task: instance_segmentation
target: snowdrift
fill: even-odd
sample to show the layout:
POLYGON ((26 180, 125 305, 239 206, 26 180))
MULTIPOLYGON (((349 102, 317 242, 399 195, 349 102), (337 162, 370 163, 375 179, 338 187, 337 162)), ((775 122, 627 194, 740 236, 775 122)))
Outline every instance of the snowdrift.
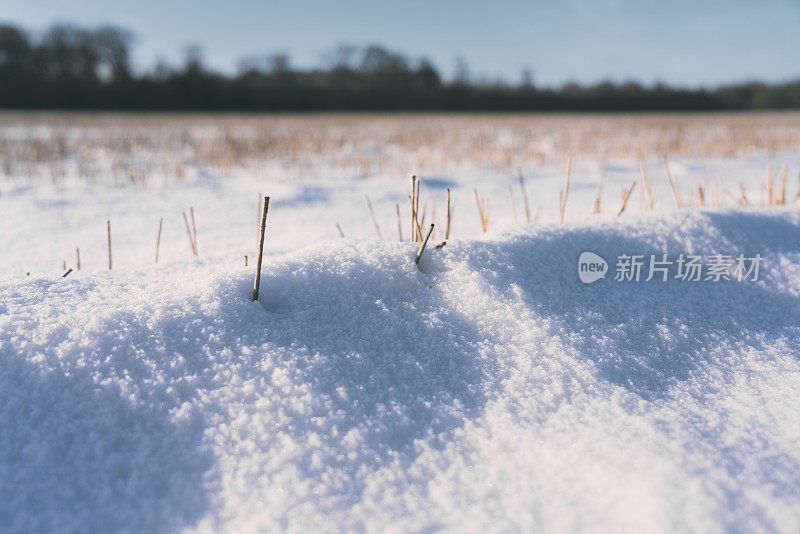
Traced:
POLYGON ((261 302, 250 302, 253 268, 236 271, 208 262, 70 278, 4 279, 0 285, 0 519, 4 531, 97 531, 416 530, 671 531, 800 530, 800 331, 800 216, 793 211, 697 212, 598 224, 528 227, 487 240, 451 242, 441 250, 427 250, 417 270, 412 244, 332 240, 290 255, 265 258, 261 302), (761 254, 759 280, 616 282, 613 260, 622 254, 761 254), (606 258, 612 273, 588 286, 577 278, 577 259, 586 250, 606 258))

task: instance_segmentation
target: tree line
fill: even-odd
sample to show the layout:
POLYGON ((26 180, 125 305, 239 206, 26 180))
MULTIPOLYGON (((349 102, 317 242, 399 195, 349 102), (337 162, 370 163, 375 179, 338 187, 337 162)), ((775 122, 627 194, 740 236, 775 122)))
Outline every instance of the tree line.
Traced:
POLYGON ((395 110, 484 111, 644 111, 780 109, 800 108, 800 80, 781 84, 752 82, 707 89, 682 89, 659 84, 648 87, 633 82, 618 84, 607 82, 591 85, 567 84, 559 88, 538 88, 527 70, 518 85, 471 80, 465 62, 460 60, 455 78, 446 82, 429 60, 413 60, 376 44, 362 48, 342 45, 327 53, 324 67, 304 70, 293 68, 286 53, 242 59, 237 75, 224 75, 204 67, 200 48, 188 47, 184 64, 173 68, 161 62, 149 72, 135 73, 131 65, 132 32, 120 27, 83 28, 59 23, 34 40, 29 32, 12 25, 0 25, 0 108, 23 109, 209 110, 250 111, 395 110))

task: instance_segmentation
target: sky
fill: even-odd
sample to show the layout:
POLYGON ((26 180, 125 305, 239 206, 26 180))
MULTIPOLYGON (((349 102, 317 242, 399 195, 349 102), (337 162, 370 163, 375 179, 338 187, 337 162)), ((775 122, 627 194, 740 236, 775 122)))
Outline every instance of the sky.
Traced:
POLYGON ((467 60, 473 77, 517 83, 524 68, 531 68, 536 85, 557 86, 567 82, 591 83, 607 79, 618 81, 634 80, 648 84, 658 81, 686 87, 710 86, 755 79, 772 82, 800 78, 800 64, 796 59, 800 50, 800 0, 741 1, 737 0, 575 0, 557 1, 391 0, 285 1, 143 0, 120 2, 105 0, 0 0, 0 21, 19 25, 37 34, 56 21, 91 26, 109 23, 131 29, 135 35, 134 58, 138 70, 151 70, 159 57, 174 65, 182 64, 186 45, 201 45, 205 64, 217 70, 234 74, 239 58, 286 51, 294 67, 305 68, 322 65, 324 52, 343 42, 361 46, 377 42, 414 58, 429 58, 446 78, 453 75, 458 56, 467 60))

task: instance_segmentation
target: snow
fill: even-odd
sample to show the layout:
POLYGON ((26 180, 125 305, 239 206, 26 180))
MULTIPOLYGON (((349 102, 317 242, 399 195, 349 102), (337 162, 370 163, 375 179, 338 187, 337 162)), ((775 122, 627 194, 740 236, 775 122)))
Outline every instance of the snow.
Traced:
POLYGON ((209 261, 69 278, 7 279, 0 287, 0 401, 0 520, 11 530, 172 530, 183 527, 201 531, 320 530, 540 529, 550 531, 797 530, 800 526, 800 367, 798 343, 800 216, 792 210, 747 212, 724 210, 673 214, 615 222, 523 227, 490 239, 455 241, 425 254, 418 270, 413 263, 414 245, 351 239, 326 241, 265 261, 261 303, 250 302, 252 270, 209 261), (582 250, 596 250, 608 257, 628 251, 761 252, 765 262, 760 281, 619 283, 609 279, 585 286, 577 280, 575 263, 582 250))
MULTIPOLYGON (((437 201, 437 243, 442 240, 444 190, 451 186, 455 208, 452 237, 441 250, 428 246, 417 268, 413 261, 418 245, 396 241, 395 203, 402 208, 404 238, 408 239, 408 176, 281 175, 268 180, 242 168, 225 175, 190 166, 185 179, 125 188, 73 178, 57 183, 10 175, 0 182, 1 247, 0 278, 0 528, 3 532, 520 531, 564 532, 799 531, 800 519, 800 213, 792 205, 793 181, 785 207, 731 208, 674 210, 659 159, 646 160, 647 177, 657 193, 654 213, 649 213, 635 190, 624 216, 617 218, 618 191, 640 177, 638 161, 618 158, 608 162, 602 215, 590 216, 601 168, 596 158, 575 157, 565 225, 557 224, 565 160, 525 171, 532 208, 542 205, 540 223, 514 226, 506 189, 511 185, 522 213, 516 173, 495 169, 453 169, 422 176, 422 202, 437 201), (617 282, 612 274, 621 254, 762 256, 758 280, 617 282), (271 196, 260 301, 251 303, 258 192, 271 196), (591 284, 580 283, 577 260, 587 250, 607 260, 612 273, 591 284), (192 257, 180 211, 194 207, 200 256, 192 257), (472 188, 490 200, 490 232, 481 234, 472 188), (369 194, 386 241, 375 240, 363 195, 369 194), (114 271, 106 271, 106 226, 112 222, 114 271), (83 268, 62 279, 61 261, 71 266, 78 245, 83 268), (153 264, 157 224, 164 217, 159 265, 153 264), (335 223, 340 222, 348 238, 339 239, 335 223)), ((765 167, 787 163, 790 178, 800 165, 796 152, 729 157, 672 157, 669 163, 684 196, 716 179, 736 197, 736 181, 743 181, 754 204, 765 167)))

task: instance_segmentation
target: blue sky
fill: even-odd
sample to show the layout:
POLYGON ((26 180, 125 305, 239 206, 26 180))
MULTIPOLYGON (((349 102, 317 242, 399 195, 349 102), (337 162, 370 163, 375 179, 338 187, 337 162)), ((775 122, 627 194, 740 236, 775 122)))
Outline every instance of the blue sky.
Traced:
POLYGON ((0 0, 0 19, 40 32, 57 20, 89 25, 111 23, 132 29, 136 35, 135 58, 137 68, 151 68, 159 56, 176 65, 182 61, 185 44, 201 44, 207 65, 233 73, 239 57, 286 50, 295 66, 306 67, 321 64, 321 53, 342 41, 357 44, 381 43, 414 57, 428 57, 448 77, 453 71, 457 55, 468 60, 472 74, 518 82, 522 68, 530 66, 539 85, 559 85, 567 81, 594 82, 605 78, 620 81, 632 79, 648 83, 660 80, 683 86, 713 85, 750 79, 773 81, 800 78, 800 38, 800 0, 741 1, 737 0, 661 0, 570 0, 559 2, 508 0, 488 1, 399 0, 277 1, 142 0, 119 2, 104 0, 0 0))

